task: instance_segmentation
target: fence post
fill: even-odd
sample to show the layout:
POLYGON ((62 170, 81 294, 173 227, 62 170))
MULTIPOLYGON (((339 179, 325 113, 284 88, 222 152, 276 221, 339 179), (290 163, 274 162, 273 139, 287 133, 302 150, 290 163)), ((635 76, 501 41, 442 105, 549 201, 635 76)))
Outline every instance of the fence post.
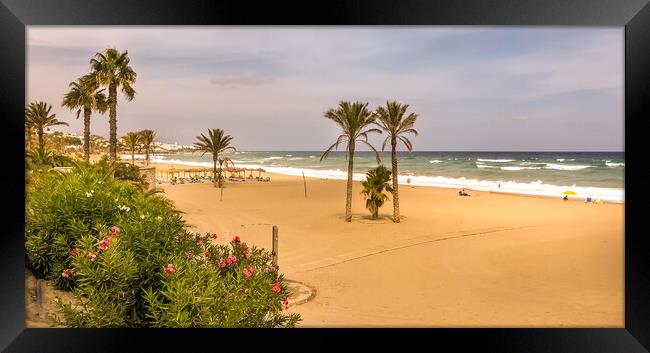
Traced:
POLYGON ((276 225, 272 225, 272 261, 274 266, 277 267, 278 263, 278 228, 276 225))

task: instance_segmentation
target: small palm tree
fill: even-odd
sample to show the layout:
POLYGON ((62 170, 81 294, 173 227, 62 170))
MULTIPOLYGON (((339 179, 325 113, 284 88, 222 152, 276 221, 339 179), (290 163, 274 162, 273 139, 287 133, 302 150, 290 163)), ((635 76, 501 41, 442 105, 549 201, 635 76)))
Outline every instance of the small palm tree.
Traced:
POLYGON ((102 90, 97 90, 97 85, 93 75, 86 75, 69 84, 70 88, 69 92, 65 94, 61 105, 75 111, 78 119, 82 110, 84 114, 84 140, 83 144, 84 156, 84 161, 89 164, 90 158, 90 120, 92 111, 95 110, 103 114, 108 108, 106 97, 102 90))
POLYGON ((391 145, 393 204, 393 220, 396 224, 400 222, 398 181, 398 166, 396 150, 398 140, 402 142, 411 154, 413 147, 412 142, 404 135, 409 134, 419 135, 413 127, 418 115, 413 113, 406 115, 406 111, 410 105, 406 104, 401 104, 394 101, 388 101, 385 107, 381 106, 376 109, 377 119, 375 123, 383 129, 388 135, 381 146, 383 152, 389 140, 391 145))
POLYGON ((68 126, 68 123, 60 121, 56 118, 56 114, 50 114, 51 112, 52 106, 45 102, 40 101, 30 103, 25 109, 25 115, 26 125, 28 128, 36 130, 38 135, 39 149, 45 149, 44 133, 44 129, 51 126, 64 125, 68 126))
POLYGON ((371 212, 373 221, 378 218, 378 209, 388 200, 388 196, 383 192, 386 190, 392 193, 393 191, 389 183, 391 176, 391 172, 383 165, 379 165, 379 166, 371 170, 366 173, 366 180, 361 182, 363 189, 361 193, 366 197, 366 208, 371 212))
POLYGON ((74 161, 69 157, 62 155, 55 154, 51 152, 40 148, 35 150, 28 152, 26 156, 26 165, 29 170, 39 170, 48 169, 53 167, 72 166, 74 165, 74 161))
POLYGON ((127 148, 131 150, 132 159, 132 163, 134 166, 134 158, 135 150, 140 142, 141 135, 137 132, 130 132, 123 136, 122 138, 127 148))
POLYGON ((145 157, 146 165, 149 165, 151 148, 155 138, 155 132, 151 130, 147 129, 140 131, 141 141, 143 145, 145 152, 145 157))
POLYGON ((222 185, 225 180, 224 169, 229 167, 227 166, 229 166, 233 168, 235 167, 234 163, 230 158, 226 157, 219 157, 218 162, 219 167, 217 170, 219 180, 217 181, 222 185))
POLYGON ((381 130, 373 128, 365 129, 376 120, 375 115, 367 109, 368 103, 357 102, 353 103, 341 101, 337 108, 328 110, 323 116, 335 122, 342 130, 335 143, 330 146, 321 156, 320 161, 326 158, 333 149, 337 149, 341 143, 346 143, 346 147, 348 164, 348 169, 345 222, 351 222, 352 215, 351 212, 352 192, 353 162, 356 142, 359 141, 370 147, 375 153, 377 164, 381 160, 376 150, 368 141, 368 133, 374 132, 381 133, 381 130))
POLYGON ((223 129, 208 129, 208 137, 203 134, 197 137, 198 142, 194 143, 198 151, 202 151, 204 156, 205 153, 211 153, 213 157, 213 175, 215 186, 222 187, 223 185, 223 181, 221 177, 222 173, 222 168, 217 169, 217 164, 219 160, 219 155, 229 150, 236 151, 235 147, 230 146, 232 139, 231 135, 226 135, 223 129))
POLYGON ((114 48, 108 48, 102 53, 96 53, 95 57, 90 60, 91 69, 96 81, 99 86, 108 88, 108 98, 107 102, 109 110, 109 122, 110 136, 109 141, 110 147, 109 152, 110 160, 115 162, 117 150, 117 119, 116 115, 117 97, 117 89, 120 88, 128 101, 134 100, 135 92, 133 88, 137 75, 130 65, 130 59, 128 56, 128 51, 120 52, 114 48))

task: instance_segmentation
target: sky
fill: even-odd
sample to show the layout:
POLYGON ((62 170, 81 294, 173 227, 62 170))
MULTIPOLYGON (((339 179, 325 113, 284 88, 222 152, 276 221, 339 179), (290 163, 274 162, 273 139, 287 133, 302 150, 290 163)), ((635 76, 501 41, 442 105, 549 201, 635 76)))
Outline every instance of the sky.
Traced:
MULTIPOLYGON (((71 125, 55 129, 81 134, 84 126, 74 112, 59 106, 70 82, 89 72, 89 59, 110 46, 129 53, 132 68, 137 72, 136 98, 128 103, 119 92, 117 112, 118 138, 128 132, 148 128, 156 131, 158 141, 191 145, 196 136, 210 128, 221 128, 234 137, 233 143, 238 150, 323 150, 334 142, 339 133, 337 126, 322 115, 342 100, 367 102, 372 110, 392 99, 410 105, 408 110, 419 114, 415 127, 421 134, 414 140, 414 151, 624 151, 623 66, 623 27, 617 27, 280 27, 57 27, 29 26, 27 33, 27 100, 50 102, 58 119, 71 125)), ((94 113, 91 124, 92 133, 108 137, 108 115, 94 113)), ((383 138, 374 135, 370 140, 379 147, 383 138)))

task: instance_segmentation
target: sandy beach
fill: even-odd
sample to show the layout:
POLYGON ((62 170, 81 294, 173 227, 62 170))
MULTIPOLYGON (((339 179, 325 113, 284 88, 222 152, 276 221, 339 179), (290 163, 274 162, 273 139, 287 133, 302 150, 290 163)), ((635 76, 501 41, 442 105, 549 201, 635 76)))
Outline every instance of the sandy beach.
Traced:
POLYGON ((226 242, 238 234, 245 242, 271 250, 271 225, 279 227, 279 265, 286 278, 305 283, 316 290, 315 299, 289 309, 302 314, 301 327, 413 326, 426 327, 624 327, 624 204, 589 204, 577 201, 470 191, 471 197, 459 197, 456 189, 404 186, 400 187, 401 224, 391 223, 392 205, 389 201, 380 211, 380 220, 373 221, 365 208, 359 182, 353 184, 353 223, 344 223, 345 181, 307 178, 307 195, 305 199, 302 178, 266 173, 272 182, 227 183, 220 202, 220 190, 209 183, 161 185, 195 231, 219 233, 219 242, 226 242))

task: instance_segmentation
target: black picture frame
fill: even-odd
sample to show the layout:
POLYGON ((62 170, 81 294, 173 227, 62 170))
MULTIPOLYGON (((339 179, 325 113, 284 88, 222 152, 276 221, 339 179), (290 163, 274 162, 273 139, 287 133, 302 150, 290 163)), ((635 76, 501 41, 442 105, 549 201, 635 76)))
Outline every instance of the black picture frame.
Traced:
POLYGON ((398 345, 401 351, 411 348, 438 350, 450 343, 455 351, 464 350, 506 352, 647 352, 650 347, 650 270, 647 263, 650 252, 643 221, 645 214, 642 204, 648 195, 643 183, 650 176, 649 163, 644 156, 646 141, 644 124, 650 100, 650 7, 647 0, 471 0, 438 2, 414 0, 336 0, 264 2, 254 3, 239 1, 101 0, 0 0, 0 115, 4 132, 0 140, 3 162, 0 172, 0 183, 3 187, 3 229, 0 248, 0 267, 3 278, 0 282, 0 347, 9 352, 194 351, 198 349, 221 350, 226 346, 238 346, 247 351, 255 349, 310 351, 316 349, 331 350, 350 347, 348 342, 356 342, 365 348, 398 345), (625 328, 589 328, 525 329, 521 328, 477 329, 374 329, 218 330, 196 329, 143 330, 131 329, 25 329, 24 176, 23 124, 25 99, 26 27, 32 25, 402 25, 519 25, 552 26, 625 26, 625 151, 626 155, 625 202, 625 328))

